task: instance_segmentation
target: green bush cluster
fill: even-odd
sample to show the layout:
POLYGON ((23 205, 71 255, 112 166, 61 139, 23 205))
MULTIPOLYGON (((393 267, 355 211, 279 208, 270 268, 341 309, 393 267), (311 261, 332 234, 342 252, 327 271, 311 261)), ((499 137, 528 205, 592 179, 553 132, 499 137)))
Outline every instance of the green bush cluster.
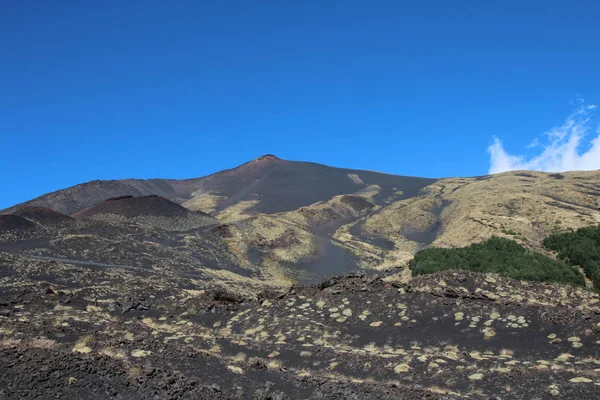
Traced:
POLYGON ((582 267, 587 277, 593 282, 596 289, 600 289, 600 226, 582 228, 573 232, 554 233, 543 240, 543 245, 547 248, 557 252, 559 259, 570 265, 576 265, 582 267))
POLYGON ((410 266, 414 275, 422 275, 450 269, 460 269, 483 273, 497 273, 514 279, 544 282, 551 282, 583 286, 585 282, 583 275, 574 267, 528 249, 509 239, 494 237, 484 242, 467 247, 451 249, 439 248, 430 248, 419 251, 411 262, 410 266))

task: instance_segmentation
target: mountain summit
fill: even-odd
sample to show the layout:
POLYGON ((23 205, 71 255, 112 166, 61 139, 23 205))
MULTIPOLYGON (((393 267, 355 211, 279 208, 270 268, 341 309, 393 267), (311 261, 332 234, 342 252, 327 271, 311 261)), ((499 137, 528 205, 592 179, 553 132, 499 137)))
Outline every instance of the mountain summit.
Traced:
POLYGON ((199 178, 181 180, 165 179, 154 179, 144 180, 134 179, 99 181, 94 181, 78 185, 41 196, 32 200, 6 209, 2 213, 11 213, 27 206, 47 207, 63 214, 70 215, 109 198, 125 196, 137 196, 158 195, 197 210, 208 212, 218 211, 240 202, 252 202, 252 210, 269 214, 292 210, 331 198, 332 196, 355 192, 373 185, 380 187, 383 196, 402 190, 408 196, 416 194, 420 189, 434 182, 434 179, 404 177, 373 172, 330 167, 313 163, 283 160, 273 155, 267 154, 234 168, 199 178))

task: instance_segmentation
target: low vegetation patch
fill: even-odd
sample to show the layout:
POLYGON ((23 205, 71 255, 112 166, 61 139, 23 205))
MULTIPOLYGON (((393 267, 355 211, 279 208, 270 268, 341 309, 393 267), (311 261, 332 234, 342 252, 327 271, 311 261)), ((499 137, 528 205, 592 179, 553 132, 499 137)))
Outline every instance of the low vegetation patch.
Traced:
POLYGON ((571 232, 555 233, 544 239, 543 244, 546 248, 557 252, 559 258, 569 265, 580 266, 584 271, 587 277, 593 282, 596 289, 600 289, 600 226, 593 226, 579 229, 571 232))
POLYGON ((584 277, 576 268, 561 261, 556 260, 528 249, 509 239, 494 237, 484 242, 467 247, 454 249, 436 248, 431 248, 420 251, 416 254, 410 265, 414 275, 423 275, 445 270, 454 269, 468 270, 483 273, 495 273, 515 279, 543 282, 551 282, 581 286, 585 285, 584 277))

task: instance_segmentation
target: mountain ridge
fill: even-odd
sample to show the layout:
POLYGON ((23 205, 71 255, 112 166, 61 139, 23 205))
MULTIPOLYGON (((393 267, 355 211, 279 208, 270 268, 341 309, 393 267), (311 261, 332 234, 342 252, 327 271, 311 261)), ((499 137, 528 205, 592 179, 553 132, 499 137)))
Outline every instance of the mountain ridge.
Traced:
MULTIPOLYGON (((334 167, 308 162, 283 160, 273 155, 267 154, 230 169, 222 170, 199 178, 176 179, 161 178, 139 179, 134 178, 106 180, 94 180, 44 194, 33 199, 9 207, 0 211, 3 214, 10 214, 26 206, 37 206, 46 207, 69 216, 74 213, 108 198, 128 195, 141 196, 155 194, 180 203, 193 200, 193 194, 199 191, 210 196, 214 192, 222 191, 236 199, 249 200, 254 191, 260 191, 259 195, 270 190, 270 182, 262 182, 257 185, 267 189, 248 187, 247 180, 254 179, 266 169, 277 183, 285 184, 286 180, 277 175, 288 175, 309 183, 314 175, 334 173, 339 177, 350 174, 366 174, 375 178, 375 180, 414 179, 432 182, 436 180, 429 178, 407 177, 390 174, 334 167)), ((300 205, 308 205, 315 201, 324 200, 335 194, 343 194, 352 187, 346 182, 341 189, 326 190, 324 195, 314 196, 300 205)), ((268 207, 276 207, 275 201, 268 207)), ((278 208, 275 212, 284 210, 278 208)))
MULTIPOLYGON (((212 275, 216 269, 243 271, 239 278, 286 285, 293 281, 316 282, 334 273, 339 274, 355 270, 398 271, 405 275, 410 274, 407 265, 417 251, 427 247, 463 247, 497 236, 509 238, 530 249, 544 252, 540 241, 555 230, 580 228, 600 222, 600 171, 553 173, 519 171, 469 178, 450 178, 438 179, 399 176, 359 170, 331 167, 315 163, 283 160, 268 153, 237 167, 198 178, 183 180, 128 180, 93 181, 48 194, 4 210, 12 214, 43 207, 77 217, 77 223, 46 227, 41 231, 29 230, 25 236, 31 240, 51 238, 51 246, 42 245, 36 251, 70 256, 76 254, 81 261, 121 264, 131 258, 125 253, 143 250, 146 264, 164 265, 167 253, 182 271, 188 262, 212 275), (120 248, 113 243, 108 232, 125 240, 120 248), (204 254, 212 253, 220 261, 216 263, 204 254), (94 251, 85 251, 87 246, 94 247, 94 251), (187 257, 179 257, 183 248, 187 257)), ((5 236, 23 240, 25 233, 5 236)))

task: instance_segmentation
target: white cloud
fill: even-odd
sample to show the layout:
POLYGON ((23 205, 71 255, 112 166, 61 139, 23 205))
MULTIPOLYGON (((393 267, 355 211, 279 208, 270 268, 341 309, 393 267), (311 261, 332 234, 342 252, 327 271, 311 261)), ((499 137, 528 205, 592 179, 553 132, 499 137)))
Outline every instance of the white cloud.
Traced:
POLYGON ((527 149, 538 147, 541 145, 538 138, 535 138, 527 147, 527 149))
POLYGON ((502 141, 495 137, 492 144, 487 148, 490 155, 490 166, 489 173, 497 173, 514 170, 534 170, 550 172, 558 172, 576 170, 591 170, 600 169, 600 125, 594 133, 595 137, 588 142, 585 138, 591 130, 590 126, 593 113, 596 108, 596 105, 585 105, 582 99, 578 99, 580 105, 566 120, 562 125, 552 128, 544 134, 544 139, 540 140, 536 138, 528 148, 540 148, 540 153, 534 156, 528 157, 510 154, 505 150, 502 141))

